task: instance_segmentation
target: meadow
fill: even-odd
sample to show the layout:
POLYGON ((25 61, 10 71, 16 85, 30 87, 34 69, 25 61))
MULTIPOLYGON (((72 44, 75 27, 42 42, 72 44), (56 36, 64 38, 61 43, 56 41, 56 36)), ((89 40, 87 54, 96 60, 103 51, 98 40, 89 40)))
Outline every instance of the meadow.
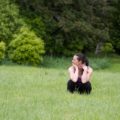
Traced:
MULTIPOLYGON (((96 59, 90 59, 94 68, 94 72, 91 80, 92 86, 92 91, 90 95, 83 94, 81 95, 77 93, 73 94, 69 93, 66 89, 66 85, 69 78, 67 70, 71 63, 71 59, 46 57, 43 63, 39 67, 25 66, 8 63, 7 62, 0 65, 0 120, 120 120, 120 81, 120 67, 119 58, 114 59, 110 57, 110 66, 103 69, 95 66, 100 63, 101 60, 98 60, 96 64, 95 63, 96 59)), ((106 63, 102 66, 104 66, 108 63, 106 63)))

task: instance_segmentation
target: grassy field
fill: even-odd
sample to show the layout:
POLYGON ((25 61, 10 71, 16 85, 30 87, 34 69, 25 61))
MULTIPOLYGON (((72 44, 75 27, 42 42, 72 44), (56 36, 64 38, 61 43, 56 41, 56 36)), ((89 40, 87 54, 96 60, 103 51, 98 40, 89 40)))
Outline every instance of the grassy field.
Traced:
POLYGON ((94 71, 91 82, 93 89, 91 95, 80 95, 76 93, 71 95, 66 89, 66 83, 69 78, 68 76, 67 69, 70 64, 70 59, 66 59, 62 58, 60 59, 46 58, 45 62, 39 67, 22 66, 9 64, 4 64, 0 66, 0 120, 120 120, 120 66, 119 59, 112 59, 111 62, 112 63, 110 67, 102 70, 100 69, 94 71))

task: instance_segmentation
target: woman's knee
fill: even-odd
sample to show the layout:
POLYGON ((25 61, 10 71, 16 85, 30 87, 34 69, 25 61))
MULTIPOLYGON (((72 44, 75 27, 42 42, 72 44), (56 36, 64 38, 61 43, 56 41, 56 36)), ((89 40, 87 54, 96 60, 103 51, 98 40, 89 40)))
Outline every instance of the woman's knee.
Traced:
POLYGON ((72 93, 73 93, 75 89, 75 85, 73 81, 71 80, 70 79, 67 83, 67 90, 72 93))
POLYGON ((79 84, 79 89, 78 89, 80 94, 87 93, 85 94, 90 94, 92 89, 91 84, 92 83, 89 82, 85 83, 83 85, 83 82, 80 86, 79 84))
POLYGON ((86 93, 89 94, 91 93, 92 89, 91 83, 89 82, 87 82, 85 88, 86 93))

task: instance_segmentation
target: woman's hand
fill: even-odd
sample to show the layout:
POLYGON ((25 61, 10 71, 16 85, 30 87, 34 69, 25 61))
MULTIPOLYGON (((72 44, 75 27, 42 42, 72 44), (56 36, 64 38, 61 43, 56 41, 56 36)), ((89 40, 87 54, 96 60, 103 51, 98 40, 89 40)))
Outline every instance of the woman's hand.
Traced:
POLYGON ((76 70, 78 67, 78 66, 72 63, 72 65, 76 70))
POLYGON ((78 66, 74 64, 72 64, 72 66, 68 69, 70 77, 70 78, 73 82, 77 82, 79 73, 78 66))
POLYGON ((82 67, 84 71, 83 72, 82 76, 81 77, 82 83, 86 83, 88 80, 89 82, 93 71, 91 67, 89 67, 84 64, 82 67))
POLYGON ((82 67, 84 71, 87 71, 88 69, 88 67, 84 64, 83 63, 82 67))

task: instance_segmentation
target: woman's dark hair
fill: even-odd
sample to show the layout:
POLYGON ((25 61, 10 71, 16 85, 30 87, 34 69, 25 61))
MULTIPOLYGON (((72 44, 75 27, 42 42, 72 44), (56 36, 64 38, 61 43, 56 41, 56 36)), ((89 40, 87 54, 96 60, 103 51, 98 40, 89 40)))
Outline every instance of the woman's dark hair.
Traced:
POLYGON ((83 63, 87 66, 89 66, 89 62, 87 58, 84 54, 80 53, 76 53, 78 54, 75 54, 78 58, 79 61, 83 61, 81 62, 83 63))

